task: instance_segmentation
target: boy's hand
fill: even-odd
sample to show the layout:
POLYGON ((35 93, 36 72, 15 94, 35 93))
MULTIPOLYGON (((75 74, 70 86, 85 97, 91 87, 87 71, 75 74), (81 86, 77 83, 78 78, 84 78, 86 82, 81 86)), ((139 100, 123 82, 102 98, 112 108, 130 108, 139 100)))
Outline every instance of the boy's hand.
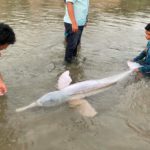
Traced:
POLYGON ((4 82, 2 81, 0 81, 0 96, 4 95, 7 91, 7 88, 4 82))
POLYGON ((76 22, 74 23, 72 23, 72 31, 74 32, 78 32, 78 26, 76 22))
POLYGON ((137 78, 136 79, 138 80, 142 78, 143 76, 143 75, 139 70, 137 67, 135 70, 134 68, 134 72, 138 73, 137 74, 137 78))
POLYGON ((133 70, 135 71, 133 72, 140 72, 138 68, 137 68, 133 70))
POLYGON ((139 72, 137 72, 136 80, 141 80, 139 79, 143 78, 143 74, 139 72))

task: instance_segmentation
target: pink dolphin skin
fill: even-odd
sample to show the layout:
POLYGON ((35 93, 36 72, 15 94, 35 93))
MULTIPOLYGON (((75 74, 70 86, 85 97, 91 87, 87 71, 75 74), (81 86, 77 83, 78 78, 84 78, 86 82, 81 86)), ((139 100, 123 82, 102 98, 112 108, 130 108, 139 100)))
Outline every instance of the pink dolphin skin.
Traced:
POLYGON ((130 69, 122 73, 109 77, 97 80, 89 80, 69 85, 72 81, 70 76, 69 75, 69 71, 66 71, 59 77, 58 82, 58 90, 56 91, 50 92, 46 94, 40 98, 36 101, 27 106, 20 108, 16 109, 16 112, 20 112, 33 107, 38 106, 42 107, 40 106, 50 107, 62 104, 63 103, 68 102, 70 106, 76 109, 81 115, 89 117, 94 117, 97 113, 95 109, 89 104, 87 100, 84 99, 85 97, 93 95, 98 93, 102 90, 106 89, 111 86, 120 81, 132 73, 135 68, 139 68, 141 66, 140 65, 134 62, 128 61, 127 63, 130 69))

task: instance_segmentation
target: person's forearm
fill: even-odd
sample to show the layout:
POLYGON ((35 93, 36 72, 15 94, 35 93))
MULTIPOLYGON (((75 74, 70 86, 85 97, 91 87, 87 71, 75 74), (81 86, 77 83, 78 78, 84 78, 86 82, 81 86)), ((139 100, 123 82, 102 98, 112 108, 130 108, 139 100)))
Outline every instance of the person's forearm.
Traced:
POLYGON ((71 2, 67 2, 67 7, 69 16, 72 23, 73 24, 77 24, 76 21, 74 11, 73 4, 71 2))
POLYGON ((1 74, 0 75, 0 96, 4 95, 7 91, 7 88, 3 80, 3 78, 1 74))
POLYGON ((133 59, 133 61, 136 61, 134 62, 142 60, 146 55, 146 51, 145 50, 141 52, 138 56, 133 59))

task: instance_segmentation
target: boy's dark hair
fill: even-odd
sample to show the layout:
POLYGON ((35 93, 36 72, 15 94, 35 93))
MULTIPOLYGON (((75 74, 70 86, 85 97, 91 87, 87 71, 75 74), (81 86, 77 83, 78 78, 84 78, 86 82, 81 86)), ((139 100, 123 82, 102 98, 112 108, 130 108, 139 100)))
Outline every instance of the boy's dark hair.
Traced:
POLYGON ((0 23, 0 45, 9 44, 14 44, 16 40, 15 34, 13 30, 9 25, 2 23, 0 23))
POLYGON ((150 31, 150 23, 146 25, 145 30, 150 31))

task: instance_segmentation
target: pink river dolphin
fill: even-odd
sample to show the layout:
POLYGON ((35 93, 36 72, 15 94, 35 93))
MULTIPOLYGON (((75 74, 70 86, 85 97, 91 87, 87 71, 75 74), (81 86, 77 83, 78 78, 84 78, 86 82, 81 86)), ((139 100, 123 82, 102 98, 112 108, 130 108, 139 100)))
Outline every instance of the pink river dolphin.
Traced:
POLYGON ((45 106, 46 107, 50 107, 62 104, 63 103, 68 102, 71 107, 76 108, 79 113, 84 116, 90 117, 94 117, 97 113, 95 109, 92 107, 88 101, 83 98, 99 93, 102 89, 106 89, 111 86, 120 81, 131 74, 132 73, 134 69, 138 68, 141 66, 139 64, 134 62, 128 61, 127 63, 129 67, 129 70, 126 71, 116 75, 101 79, 95 80, 89 80, 72 84, 70 84, 72 81, 70 76, 69 75, 69 71, 66 71, 59 77, 58 82, 58 90, 56 91, 51 92, 47 93, 41 97, 36 101, 32 103, 27 106, 16 109, 16 112, 20 112, 30 108, 38 106, 41 107, 45 106))

